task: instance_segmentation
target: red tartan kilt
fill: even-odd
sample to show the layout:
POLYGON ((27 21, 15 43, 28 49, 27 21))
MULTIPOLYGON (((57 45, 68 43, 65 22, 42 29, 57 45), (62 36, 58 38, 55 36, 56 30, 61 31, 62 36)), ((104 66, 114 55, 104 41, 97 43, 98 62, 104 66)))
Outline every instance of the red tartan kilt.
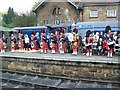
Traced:
POLYGON ((77 48, 74 48, 73 51, 77 51, 77 48))
POLYGON ((37 44, 34 44, 34 49, 37 50, 38 50, 38 48, 37 44))
POLYGON ((1 51, 3 46, 1 45, 0 45, 0 49, 1 51))
POLYGON ((106 45, 106 49, 108 49, 108 45, 106 45))
POLYGON ((24 49, 24 44, 22 44, 22 49, 24 49))
POLYGON ((20 43, 19 45, 19 49, 24 49, 24 44, 20 43))
POLYGON ((65 44, 62 44, 62 47, 65 52, 66 50, 65 44))
POLYGON ((77 50, 77 46, 73 46, 73 50, 77 50))
POLYGON ((103 42, 103 48, 105 48, 108 52, 108 46, 107 42, 103 42))
POLYGON ((47 43, 45 42, 43 42, 43 48, 47 48, 47 43))
POLYGON ((57 48, 56 49, 57 45, 54 43, 52 43, 52 49, 56 50, 57 48))
POLYGON ((107 42, 104 41, 103 43, 103 47, 106 47, 107 43, 107 42))

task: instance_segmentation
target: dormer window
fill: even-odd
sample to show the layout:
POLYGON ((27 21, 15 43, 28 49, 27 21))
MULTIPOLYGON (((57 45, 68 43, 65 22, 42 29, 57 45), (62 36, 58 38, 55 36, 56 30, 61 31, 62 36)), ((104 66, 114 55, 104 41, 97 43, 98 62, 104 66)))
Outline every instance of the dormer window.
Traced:
POLYGON ((62 13, 60 11, 62 10, 58 7, 55 7, 53 10, 53 15, 60 15, 62 13))

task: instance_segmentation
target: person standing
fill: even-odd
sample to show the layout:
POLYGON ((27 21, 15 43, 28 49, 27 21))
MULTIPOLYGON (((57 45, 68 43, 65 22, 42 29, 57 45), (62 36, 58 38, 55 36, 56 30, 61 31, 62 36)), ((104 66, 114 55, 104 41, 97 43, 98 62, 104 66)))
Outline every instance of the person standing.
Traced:
POLYGON ((7 42, 7 38, 5 36, 4 32, 2 32, 2 53, 5 53, 6 48, 7 48, 6 44, 7 42))
POLYGON ((0 41, 0 52, 3 53, 3 43, 1 38, 0 41))
POLYGON ((118 49, 119 51, 117 52, 120 52, 120 32, 118 35, 118 49))
POLYGON ((19 52, 23 52, 24 50, 24 45, 23 41, 24 37, 23 38, 22 30, 19 30, 18 42, 19 52))
POLYGON ((97 51, 98 55, 100 55, 102 54, 103 47, 103 43, 102 38, 100 38, 97 43, 97 47, 98 53, 97 51))
POLYGON ((86 33, 86 56, 92 56, 92 47, 93 39, 91 35, 92 33, 89 29, 86 33))
POLYGON ((72 48, 73 52, 72 55, 77 55, 78 51, 79 41, 79 35, 77 34, 78 32, 79 31, 75 28, 73 31, 73 35, 72 48))
POLYGON ((31 44, 31 48, 33 52, 35 49, 35 32, 32 32, 30 40, 31 44))
POLYGON ((40 41, 41 53, 43 53, 44 51, 45 54, 48 53, 47 40, 46 34, 44 29, 43 28, 41 35, 41 43, 40 41))
POLYGON ((10 34, 10 41, 11 45, 10 43, 11 47, 11 52, 15 52, 16 48, 16 39, 12 31, 10 34))
POLYGON ((112 58, 114 46, 114 41, 113 34, 110 29, 109 31, 108 29, 108 33, 106 35, 108 47, 108 53, 107 57, 111 57, 112 58))
POLYGON ((51 43, 51 53, 54 54, 56 53, 57 49, 57 38, 55 32, 57 31, 54 29, 53 28, 50 39, 51 43))
POLYGON ((80 51, 82 51, 82 45, 83 47, 82 38, 82 33, 80 33, 79 36, 79 42, 80 40, 79 47, 80 51))
POLYGON ((59 42, 61 42, 57 45, 59 46, 59 50, 60 54, 64 54, 66 52, 65 39, 64 30, 63 27, 60 33, 60 38, 59 42))
POLYGON ((30 41, 28 35, 26 33, 25 38, 25 50, 29 50, 29 45, 30 41))

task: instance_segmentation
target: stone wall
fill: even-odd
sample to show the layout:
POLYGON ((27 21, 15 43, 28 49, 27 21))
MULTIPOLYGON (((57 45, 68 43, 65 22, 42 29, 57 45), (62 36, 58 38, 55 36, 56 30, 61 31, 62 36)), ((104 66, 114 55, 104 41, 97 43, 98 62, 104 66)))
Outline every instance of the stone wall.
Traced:
POLYGON ((114 82, 118 82, 120 83, 119 79, 120 77, 120 71, 119 64, 110 64, 94 63, 79 62, 69 61, 62 61, 44 60, 23 58, 14 58, 6 57, 2 57, 2 60, 0 60, 0 65, 1 65, 3 69, 15 70, 20 71, 24 71, 35 72, 41 74, 50 74, 58 76, 63 76, 71 78, 84 79, 90 79, 101 80, 105 80, 114 82))
MULTIPOLYGON (((117 5, 109 5, 107 6, 85 6, 83 9, 83 21, 111 21, 118 20, 118 17, 120 17, 119 14, 119 10, 120 4, 119 6, 117 5), (107 10, 113 10, 116 9, 117 11, 117 17, 115 17, 111 18, 107 17, 107 10), (90 11, 93 10, 98 10, 98 17, 96 18, 91 18, 90 15, 90 11)), ((120 20, 120 19, 119 18, 119 20, 120 20)))
POLYGON ((83 13, 81 9, 80 11, 78 10, 72 5, 68 2, 46 2, 37 12, 37 25, 46 25, 44 24, 43 24, 43 20, 48 20, 49 24, 54 24, 55 19, 56 20, 60 20, 62 24, 63 23, 67 21, 66 20, 67 18, 71 19, 74 22, 79 22, 83 21, 81 22, 92 21, 109 21, 120 20, 120 14, 119 16, 120 12, 119 11, 120 5, 116 5, 118 4, 114 5, 114 4, 112 5, 87 5, 82 7, 83 11, 83 13), (107 17, 107 10, 113 10, 116 9, 117 11, 117 17, 107 17), (62 14, 58 15, 54 15, 52 14, 54 6, 55 8, 56 6, 60 7, 60 13, 62 14), (98 10, 98 17, 96 18, 91 18, 90 15, 90 11, 93 10, 98 10), (65 11, 67 8, 69 12, 68 13, 68 18, 67 16, 66 14, 65 16, 65 11))
POLYGON ((77 18, 78 20, 77 15, 78 15, 77 12, 79 12, 75 9, 76 8, 69 3, 67 2, 46 2, 45 5, 44 4, 42 8, 40 8, 40 9, 37 13, 37 21, 38 25, 44 25, 43 22, 43 20, 48 20, 49 22, 49 24, 54 24, 55 19, 56 20, 60 20, 62 22, 60 23, 66 22, 67 16, 65 14, 65 10, 68 9, 68 18, 72 19, 74 23, 75 21, 76 23, 77 18), (62 14, 58 15, 53 15, 53 12, 52 14, 54 7, 60 7, 60 13, 62 14))

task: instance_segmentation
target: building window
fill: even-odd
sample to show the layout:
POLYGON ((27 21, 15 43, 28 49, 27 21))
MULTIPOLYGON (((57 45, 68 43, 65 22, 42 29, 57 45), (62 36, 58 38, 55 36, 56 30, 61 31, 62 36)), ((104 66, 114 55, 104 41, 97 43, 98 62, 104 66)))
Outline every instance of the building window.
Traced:
POLYGON ((117 17, 117 10, 107 10, 107 17, 117 17))
POLYGON ((53 10, 53 15, 60 15, 61 14, 60 10, 61 11, 59 7, 55 7, 53 10))
POLYGON ((54 23, 55 24, 59 25, 61 22, 60 20, 55 20, 54 23))
POLYGON ((43 24, 45 25, 48 24, 48 20, 43 20, 43 24))
POLYGON ((70 18, 69 21, 70 22, 72 23, 73 22, 73 18, 70 18))
POLYGON ((91 10, 90 13, 90 17, 93 18, 97 18, 98 16, 98 11, 96 10, 91 10))

